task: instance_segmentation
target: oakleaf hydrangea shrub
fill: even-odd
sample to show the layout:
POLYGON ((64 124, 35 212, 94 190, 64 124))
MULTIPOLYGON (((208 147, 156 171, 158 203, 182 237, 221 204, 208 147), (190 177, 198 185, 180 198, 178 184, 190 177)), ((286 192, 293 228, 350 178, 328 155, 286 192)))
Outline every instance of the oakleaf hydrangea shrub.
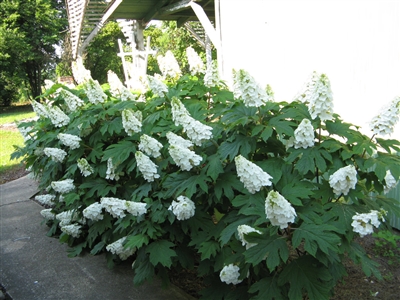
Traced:
POLYGON ((380 277, 376 263, 368 257, 356 239, 388 226, 385 222, 386 212, 400 213, 395 201, 386 197, 385 192, 396 186, 400 176, 400 141, 379 138, 380 133, 390 133, 398 115, 399 102, 396 97, 389 106, 389 113, 381 112, 372 122, 373 133, 372 138, 361 133, 357 126, 344 122, 333 110, 333 97, 328 77, 315 72, 294 102, 275 102, 271 86, 263 90, 245 70, 234 71, 234 90, 230 91, 217 76, 215 62, 204 73, 198 71, 200 64, 190 49, 189 53, 196 65, 191 74, 181 76, 176 62, 170 54, 160 58, 164 77, 148 77, 149 89, 142 94, 131 94, 110 71, 110 84, 101 86, 83 70, 82 81, 74 90, 56 83, 44 93, 42 103, 32 101, 39 120, 20 124, 20 128, 27 136, 25 145, 13 155, 22 157, 39 181, 42 192, 36 199, 48 207, 41 212, 52 234, 71 246, 69 256, 75 256, 86 250, 94 254, 105 253, 110 266, 121 260, 133 261, 134 283, 139 284, 157 275, 168 283, 168 269, 194 269, 207 286, 201 293, 204 299, 329 299, 335 285, 346 273, 342 261, 348 258, 361 265, 366 275, 380 277))

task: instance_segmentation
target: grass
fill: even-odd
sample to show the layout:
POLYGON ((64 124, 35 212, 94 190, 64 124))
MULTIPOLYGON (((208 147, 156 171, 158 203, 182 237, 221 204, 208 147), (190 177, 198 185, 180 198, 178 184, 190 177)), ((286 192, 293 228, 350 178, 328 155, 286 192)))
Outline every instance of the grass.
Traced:
POLYGON ((25 119, 35 117, 36 115, 33 111, 33 110, 30 104, 26 105, 22 105, 5 107, 0 107, 0 125, 11 123, 25 119))
POLYGON ((10 159, 10 155, 15 151, 13 145, 22 146, 24 142, 21 134, 17 131, 10 131, 0 130, 0 139, 1 143, 0 150, 1 148, 0 155, 0 176, 4 172, 8 171, 13 168, 20 166, 20 161, 10 159))
MULTIPOLYGON (((12 145, 23 146, 24 142, 22 136, 18 130, 12 129, 2 128, 0 131, 0 178, 4 177, 6 173, 16 170, 21 168, 21 160, 11 160, 10 155, 16 150, 12 145)), ((31 105, 17 105, 19 106, 0 107, 0 125, 11 123, 36 116, 32 109, 31 105)))

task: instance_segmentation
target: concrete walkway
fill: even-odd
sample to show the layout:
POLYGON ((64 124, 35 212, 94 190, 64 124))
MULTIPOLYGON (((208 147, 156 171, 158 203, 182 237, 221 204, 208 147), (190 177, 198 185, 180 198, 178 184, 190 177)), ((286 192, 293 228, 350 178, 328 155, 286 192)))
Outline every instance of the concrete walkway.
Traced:
POLYGON ((159 280, 137 287, 133 286, 133 272, 129 264, 117 266, 113 269, 108 269, 104 255, 93 256, 89 254, 73 258, 67 258, 67 245, 59 243, 57 239, 45 236, 49 228, 45 225, 41 224, 43 219, 39 212, 44 208, 30 199, 37 191, 37 184, 27 176, 0 186, 0 284, 5 287, 8 297, 14 300, 70 300, 74 299, 95 300, 99 299, 168 300, 195 299, 173 285, 168 289, 162 289, 159 280))

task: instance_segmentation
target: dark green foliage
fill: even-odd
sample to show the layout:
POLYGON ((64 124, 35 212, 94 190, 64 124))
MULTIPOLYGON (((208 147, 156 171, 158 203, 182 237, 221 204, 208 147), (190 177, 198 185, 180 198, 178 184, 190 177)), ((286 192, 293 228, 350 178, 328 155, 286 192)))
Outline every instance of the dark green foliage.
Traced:
MULTIPOLYGON (((86 101, 82 108, 70 114, 70 124, 58 129, 46 118, 19 126, 32 128, 35 138, 31 139, 13 156, 24 156, 27 164, 39 179, 41 188, 45 189, 54 181, 70 178, 74 180, 75 190, 64 195, 64 202, 57 201, 53 211, 57 213, 73 209, 82 217, 83 210, 103 197, 113 197, 146 204, 147 212, 139 217, 129 214, 117 219, 103 209, 103 220, 87 220, 82 226, 82 235, 78 239, 63 233, 60 240, 71 245, 70 256, 77 255, 86 249, 95 254, 106 251, 109 265, 119 258, 105 250, 107 246, 123 237, 127 237, 124 243, 125 249, 135 249, 134 283, 139 284, 151 279, 157 274, 168 284, 168 269, 195 268, 209 286, 202 294, 204 299, 329 299, 336 283, 346 274, 342 261, 347 257, 361 265, 366 275, 380 276, 376 263, 367 256, 361 246, 354 242, 355 236, 351 223, 355 214, 381 208, 395 212, 399 211, 394 202, 382 195, 386 171, 390 170, 395 177, 399 177, 399 157, 390 151, 400 149, 397 141, 369 138, 359 133, 352 124, 343 123, 338 116, 324 124, 318 118, 312 121, 315 130, 316 142, 313 147, 296 149, 287 145, 303 118, 310 118, 306 105, 302 103, 272 102, 258 108, 246 107, 241 100, 235 100, 232 93, 224 88, 206 88, 202 78, 192 76, 184 76, 174 83, 169 83, 169 91, 166 97, 155 97, 150 90, 146 94, 146 103, 129 101, 123 102, 111 96, 104 104, 90 104, 82 90, 73 91, 86 101), (182 171, 169 155, 166 135, 169 130, 188 139, 187 133, 172 120, 171 103, 172 96, 178 97, 192 116, 202 123, 212 127, 213 137, 191 149, 203 158, 201 163, 188 171, 182 171), (151 159, 158 167, 159 178, 147 183, 138 167, 135 157, 141 134, 150 135, 162 144, 161 157, 151 159), (246 189, 237 174, 234 158, 241 154, 273 177, 271 186, 265 186, 253 194, 246 189), (271 190, 278 191, 296 211, 296 219, 285 228, 272 225, 265 212, 265 199, 271 190), (340 168, 353 164, 357 171, 357 186, 344 196, 335 196, 329 183, 329 177, 340 168), (128 136, 123 128, 121 111, 125 109, 143 112, 142 132, 128 136), (169 210, 171 203, 180 195, 188 197, 195 203, 195 213, 190 219, 180 220, 169 210), (234 286, 221 282, 219 276, 223 267, 230 264, 238 265, 242 282, 234 286), (81 135, 80 148, 71 150, 61 144, 57 137, 60 132, 81 135), (69 154, 63 163, 55 163, 41 152, 45 147, 63 148, 69 154), (89 176, 84 178, 77 167, 78 158, 86 158, 95 171, 89 176), (116 171, 121 177, 117 180, 106 178, 107 162, 110 157, 116 165, 116 171), (237 229, 239 225, 251 226, 258 231, 245 234, 247 245, 242 245, 237 229), (336 136, 346 137, 346 142, 336 136), (320 136, 320 129, 326 133, 320 136)), ((57 232, 58 221, 49 221, 51 235, 57 232)), ((62 98, 56 97, 54 102, 67 110, 62 98)))

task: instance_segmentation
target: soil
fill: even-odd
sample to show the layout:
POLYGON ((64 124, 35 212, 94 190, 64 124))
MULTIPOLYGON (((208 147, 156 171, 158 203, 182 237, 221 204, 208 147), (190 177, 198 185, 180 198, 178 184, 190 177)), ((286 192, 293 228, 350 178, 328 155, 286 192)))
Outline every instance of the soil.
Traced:
MULTIPOLYGON (((375 244, 376 238, 369 235, 359 239, 358 242, 364 247, 369 257, 380 264, 379 269, 383 279, 379 280, 372 276, 366 277, 360 266, 355 264, 350 260, 345 261, 345 265, 348 276, 344 277, 335 288, 335 295, 330 300, 360 300, 371 299, 394 300, 400 299, 400 240, 397 244, 397 248, 390 245, 383 247, 377 247, 375 244)), ((200 298, 200 292, 205 286, 202 280, 197 277, 194 271, 183 270, 180 272, 173 271, 169 272, 171 283, 177 286, 196 299, 200 298)), ((394 234, 400 236, 400 231, 394 230, 394 234)))

